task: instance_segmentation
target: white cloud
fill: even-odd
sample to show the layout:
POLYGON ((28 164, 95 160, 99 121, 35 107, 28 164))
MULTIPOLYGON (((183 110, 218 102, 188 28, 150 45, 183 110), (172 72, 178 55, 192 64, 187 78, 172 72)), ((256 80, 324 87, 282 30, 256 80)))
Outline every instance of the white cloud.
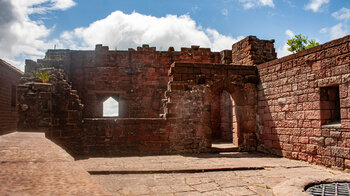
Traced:
POLYGON ((82 49, 92 49, 99 43, 110 46, 111 49, 120 49, 135 48, 143 44, 147 44, 158 47, 158 50, 166 50, 169 46, 173 46, 178 50, 182 47, 188 47, 192 45, 199 45, 203 47, 209 47, 216 51, 226 49, 230 49, 233 43, 243 38, 242 36, 235 38, 223 35, 212 29, 204 29, 187 15, 178 16, 170 15, 158 18, 137 13, 128 14, 118 11, 112 13, 106 18, 93 22, 87 27, 82 27, 69 31, 61 33, 60 37, 56 39, 48 39, 54 27, 50 28, 44 25, 43 21, 37 20, 32 20, 29 16, 34 13, 39 14, 50 12, 52 10, 65 10, 75 5, 74 0, 0 0, 0 50, 1 58, 13 64, 23 71, 24 59, 37 59, 43 57, 47 49, 53 48, 55 44, 59 48, 82 49))
POLYGON ((27 0, 23 1, 19 0, 14 0, 17 5, 19 5, 19 7, 25 10, 26 10, 27 14, 31 14, 36 13, 43 14, 49 12, 47 11, 56 10, 66 10, 76 5, 76 3, 72 0, 27 0))
POLYGON ((222 9, 221 11, 222 15, 227 16, 228 16, 229 13, 227 9, 222 9))
POLYGON ((289 38, 293 38, 295 35, 293 31, 289 29, 288 28, 285 32, 285 33, 289 38))
POLYGON ((226 49, 230 49, 232 48, 232 44, 244 38, 243 36, 240 36, 236 38, 234 38, 230 36, 221 35, 219 32, 213 29, 206 29, 206 33, 208 36, 210 40, 210 45, 209 47, 214 51, 220 51, 226 49))
POLYGON ((47 38, 50 34, 52 30, 44 25, 42 21, 34 21, 29 18, 29 15, 35 13, 44 13, 50 10, 63 10, 67 9, 75 4, 72 0, 25 0, 27 1, 19 0, 0 0, 0 53, 5 60, 12 63, 20 69, 23 70, 24 58, 42 58, 46 49, 54 47, 53 40, 47 40, 47 38))
POLYGON ((323 33, 328 34, 328 35, 330 39, 331 40, 343 37, 344 36, 348 35, 349 32, 348 27, 346 24, 340 23, 330 28, 322 28, 320 32, 323 33))
MULTIPOLYGON (((278 58, 280 58, 291 54, 293 53, 288 50, 289 46, 286 42, 283 46, 278 48, 277 51, 278 58)), ((289 29, 288 28, 285 32, 285 33, 288 37, 288 39, 293 38, 295 35, 293 31, 289 29)))
POLYGON ((341 23, 340 23, 336 25, 332 27, 331 27, 330 31, 331 39, 336 39, 347 35, 348 34, 348 30, 346 25, 341 23))
POLYGON ((191 8, 192 13, 195 13, 200 9, 198 5, 195 5, 195 6, 191 8))
POLYGON ((274 8, 275 5, 274 4, 273 0, 239 0, 240 3, 244 3, 243 4, 244 9, 249 9, 257 7, 261 7, 266 6, 274 8))
POLYGON ((282 0, 287 3, 290 7, 294 8, 298 7, 290 0, 282 0))
POLYGON ((274 7, 274 5, 273 0, 259 0, 260 3, 264 6, 274 7))
POLYGON ((290 46, 285 43, 283 46, 284 47, 279 47, 277 50, 277 57, 279 58, 290 55, 291 54, 293 53, 288 50, 289 47, 290 46))
POLYGON ((305 9, 308 10, 312 10, 314 12, 318 12, 322 11, 323 6, 329 3, 331 1, 329 0, 310 0, 308 4, 306 6, 305 4, 305 9))
POLYGON ((53 6, 55 9, 66 10, 76 5, 76 3, 72 0, 53 0, 51 1, 55 4, 53 6))
POLYGON ((342 8, 338 11, 333 13, 332 16, 337 19, 339 20, 343 20, 348 21, 346 20, 350 19, 350 9, 346 8, 342 8))
POLYGON ((320 33, 327 33, 328 32, 328 28, 322 28, 320 31, 320 33))
POLYGON ((109 46, 112 49, 116 48, 119 49, 135 48, 143 44, 147 44, 158 47, 159 50, 166 50, 169 46, 173 46, 178 50, 182 47, 188 47, 192 45, 199 45, 202 47, 210 47, 215 51, 219 51, 225 49, 231 49, 232 44, 243 38, 243 37, 234 38, 230 36, 226 36, 219 34, 215 29, 204 29, 196 24, 197 23, 187 15, 178 16, 172 15, 168 15, 160 18, 148 15, 144 15, 134 12, 130 14, 125 14, 120 11, 115 11, 105 18, 92 23, 87 27, 83 27, 77 28, 72 31, 62 33, 61 40, 63 42, 64 46, 73 49, 89 49, 94 48, 96 44, 101 44, 109 46))

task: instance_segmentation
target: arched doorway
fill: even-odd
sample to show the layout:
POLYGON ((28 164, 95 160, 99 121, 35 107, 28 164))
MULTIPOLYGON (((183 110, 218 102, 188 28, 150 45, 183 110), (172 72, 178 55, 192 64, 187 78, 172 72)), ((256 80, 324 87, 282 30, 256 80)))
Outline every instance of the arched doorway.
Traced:
POLYGON ((214 94, 212 98, 211 111, 212 136, 212 144, 216 145, 217 144, 231 144, 232 147, 238 147, 238 132, 236 116, 236 105, 231 95, 225 90, 223 90, 219 93, 214 94))

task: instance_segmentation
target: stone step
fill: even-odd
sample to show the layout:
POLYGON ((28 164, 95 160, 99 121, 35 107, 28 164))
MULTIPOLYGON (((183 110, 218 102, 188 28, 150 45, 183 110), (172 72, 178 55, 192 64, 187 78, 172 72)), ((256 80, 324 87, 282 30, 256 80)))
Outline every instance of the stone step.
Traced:
POLYGON ((228 152, 239 152, 239 147, 225 148, 218 148, 212 147, 211 150, 212 153, 228 152))
POLYGON ((239 151, 239 147, 238 146, 234 146, 232 143, 228 142, 213 142, 212 145, 212 152, 216 153, 223 152, 235 152, 239 151))

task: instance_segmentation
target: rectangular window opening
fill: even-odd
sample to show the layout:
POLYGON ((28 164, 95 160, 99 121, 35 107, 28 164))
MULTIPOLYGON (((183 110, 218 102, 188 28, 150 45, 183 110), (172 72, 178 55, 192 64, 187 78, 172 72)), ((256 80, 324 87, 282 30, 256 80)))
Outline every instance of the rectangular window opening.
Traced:
POLYGON ((339 86, 331 86, 329 87, 321 87, 320 90, 320 96, 321 104, 320 102, 321 114, 321 121, 322 125, 338 125, 341 123, 340 108, 339 86))

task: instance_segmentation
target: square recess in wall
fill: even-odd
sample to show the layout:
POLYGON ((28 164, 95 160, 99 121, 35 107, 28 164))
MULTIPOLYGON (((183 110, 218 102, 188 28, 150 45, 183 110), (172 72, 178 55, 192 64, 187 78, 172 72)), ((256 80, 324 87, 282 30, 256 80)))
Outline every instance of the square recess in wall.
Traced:
POLYGON ((339 85, 335 86, 323 87, 320 88, 320 101, 321 117, 321 121, 322 125, 327 125, 332 124, 336 125, 341 123, 340 110, 340 102, 339 89, 339 85))

